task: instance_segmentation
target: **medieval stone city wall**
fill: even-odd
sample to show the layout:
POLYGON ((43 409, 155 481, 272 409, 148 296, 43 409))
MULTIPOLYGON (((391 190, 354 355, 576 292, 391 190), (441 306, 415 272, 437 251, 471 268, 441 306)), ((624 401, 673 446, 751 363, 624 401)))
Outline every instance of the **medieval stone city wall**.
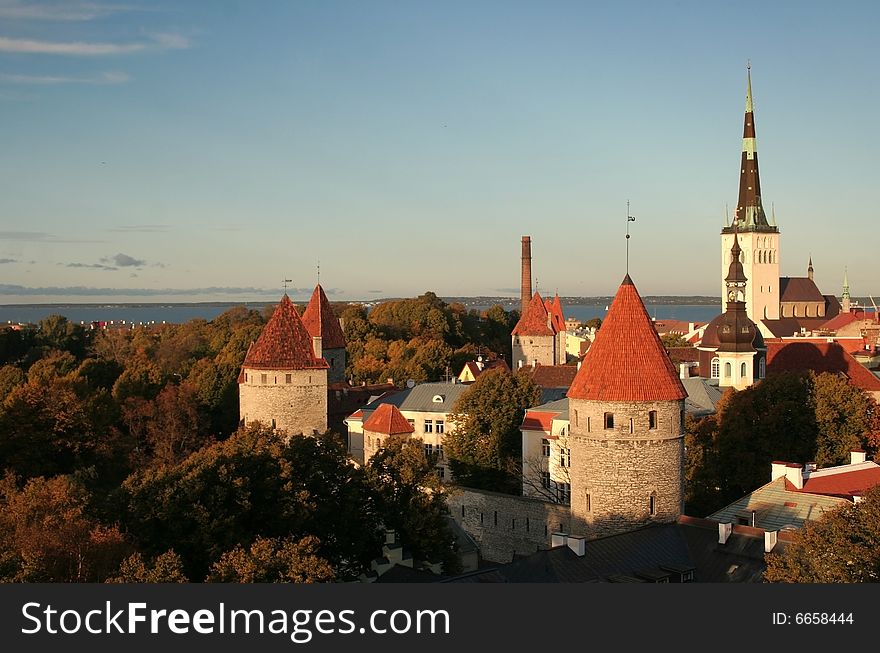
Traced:
POLYGON ((569 507, 536 499, 465 488, 454 488, 448 497, 448 505, 452 516, 477 544, 484 560, 501 563, 511 562, 514 555, 527 555, 542 549, 550 548, 551 534, 555 532, 570 532, 571 517, 569 507))
POLYGON ((245 377, 239 386, 240 418, 246 423, 258 421, 271 428, 275 419, 275 429, 286 431, 288 435, 323 433, 327 430, 327 369, 299 370, 260 370, 244 368, 245 377))

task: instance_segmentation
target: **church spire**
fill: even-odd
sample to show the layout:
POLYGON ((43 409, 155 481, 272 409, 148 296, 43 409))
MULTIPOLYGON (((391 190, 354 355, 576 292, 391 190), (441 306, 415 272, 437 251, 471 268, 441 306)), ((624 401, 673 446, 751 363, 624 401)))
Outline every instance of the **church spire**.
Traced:
POLYGON ((842 312, 847 313, 851 311, 851 300, 848 279, 847 269, 845 268, 844 280, 843 282, 842 305, 842 312))
POLYGON ((776 231, 769 224, 762 204, 756 144, 756 138, 750 72, 749 65, 747 80, 747 92, 746 96, 739 194, 735 218, 740 224, 741 229, 751 231, 776 231))
POLYGON ((808 278, 812 281, 814 274, 814 270, 811 256, 810 256, 808 264, 807 273, 808 278))

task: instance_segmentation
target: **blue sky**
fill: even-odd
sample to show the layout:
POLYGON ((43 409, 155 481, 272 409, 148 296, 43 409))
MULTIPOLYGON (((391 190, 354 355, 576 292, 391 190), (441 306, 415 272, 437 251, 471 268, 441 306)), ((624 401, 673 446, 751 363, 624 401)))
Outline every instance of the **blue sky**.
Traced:
POLYGON ((533 272, 542 290, 567 295, 612 294, 623 276, 626 200, 634 217, 630 272, 642 294, 718 294, 720 226, 736 202, 747 62, 751 60, 764 208, 774 207, 781 232, 781 273, 801 277, 812 254, 820 289, 839 294, 845 265, 854 294, 880 293, 872 264, 880 138, 876 2, 602 2, 113 2, 0 0, 0 180, 0 302, 114 299, 234 300, 278 294, 284 277, 304 293, 314 285, 319 260, 322 284, 340 299, 414 295, 431 289, 441 295, 518 294, 520 236, 533 236, 533 272))

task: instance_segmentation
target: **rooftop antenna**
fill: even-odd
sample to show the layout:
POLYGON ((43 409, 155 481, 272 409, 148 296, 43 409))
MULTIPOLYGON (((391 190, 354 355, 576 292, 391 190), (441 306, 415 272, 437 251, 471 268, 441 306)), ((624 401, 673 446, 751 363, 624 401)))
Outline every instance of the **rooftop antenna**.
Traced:
POLYGON ((291 279, 286 279, 286 278, 282 280, 282 281, 284 292, 284 294, 287 294, 287 290, 288 286, 289 283, 293 283, 291 279))
POLYGON ((630 238, 629 229, 629 223, 633 222, 637 219, 630 215, 630 203, 627 199, 626 236, 626 273, 628 276, 629 266, 629 242, 630 238))

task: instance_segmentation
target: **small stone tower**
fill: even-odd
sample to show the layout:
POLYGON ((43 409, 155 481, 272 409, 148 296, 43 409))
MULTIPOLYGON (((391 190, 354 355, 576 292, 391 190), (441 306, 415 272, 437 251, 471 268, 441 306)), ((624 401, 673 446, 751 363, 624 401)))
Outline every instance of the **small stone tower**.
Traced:
MULTIPOLYGON (((554 317, 547 307, 550 302, 545 302, 536 290, 524 313, 512 331, 512 369, 536 364, 545 365, 554 365, 558 363, 559 333, 554 326, 554 317)), ((564 318, 562 322, 564 329, 564 318)))
POLYGON ((289 296, 285 294, 257 340, 250 346, 244 361, 239 378, 240 418, 242 423, 260 422, 289 435, 324 433, 327 429, 327 387, 328 365, 320 353, 320 337, 313 342, 289 296))
POLYGON ((653 522, 673 522, 682 514, 684 471, 684 400, 687 394, 659 338, 633 282, 627 273, 569 391, 571 507, 573 532, 595 537, 628 531, 653 522))
POLYGON ((318 283, 302 316, 302 322, 312 338, 320 338, 321 351, 315 352, 318 357, 322 356, 329 364, 328 382, 332 384, 345 381, 346 357, 346 343, 343 331, 339 322, 322 287, 318 283))
POLYGON ((400 436, 409 435, 414 432, 414 428, 394 404, 380 404, 363 425, 364 449, 364 462, 368 462, 383 445, 388 437, 396 435, 400 436))
POLYGON ((749 387, 753 383, 755 376, 756 349, 754 345, 758 331, 756 325, 747 315, 745 298, 747 283, 740 257, 741 252, 736 233, 734 233, 729 272, 725 279, 726 289, 727 309, 717 324, 717 336, 719 345, 716 351, 720 366, 719 387, 733 387, 739 390, 749 387))

